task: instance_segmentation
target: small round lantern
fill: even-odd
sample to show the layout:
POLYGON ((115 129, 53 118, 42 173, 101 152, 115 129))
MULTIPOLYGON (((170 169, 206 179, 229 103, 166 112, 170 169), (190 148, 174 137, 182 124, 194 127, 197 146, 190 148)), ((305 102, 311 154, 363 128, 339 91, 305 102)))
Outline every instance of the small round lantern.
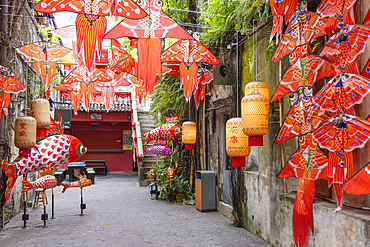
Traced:
POLYGON ((243 133, 242 128, 242 118, 231 118, 226 123, 226 146, 227 154, 232 157, 232 167, 245 167, 245 157, 250 154, 251 149, 248 145, 248 136, 243 133))
POLYGON ((36 119, 32 117, 18 117, 15 121, 15 146, 19 148, 19 157, 23 157, 28 158, 32 148, 36 145, 36 119))
POLYGON ((242 102, 242 126, 244 134, 249 135, 249 141, 248 146, 263 146, 263 137, 268 131, 268 120, 269 104, 268 99, 264 96, 260 94, 250 94, 243 97, 242 102))
POLYGON ((151 169, 148 173, 148 177, 152 180, 154 180, 156 177, 156 173, 154 169, 152 167, 151 169))
POLYGON ((183 123, 182 128, 182 141, 185 145, 185 150, 191 150, 193 149, 193 145, 196 141, 196 124, 195 122, 187 121, 183 123))
POLYGON ((45 136, 46 134, 46 130, 50 125, 50 108, 49 101, 45 99, 35 99, 31 101, 30 108, 30 115, 36 119, 37 123, 37 136, 45 136))
POLYGON ((166 172, 166 177, 172 179, 174 178, 175 172, 175 171, 171 165, 166 172))
POLYGON ((245 96, 251 94, 260 94, 264 96, 265 96, 266 99, 269 100, 269 89, 268 84, 262 81, 255 81, 248 83, 245 87, 245 96))

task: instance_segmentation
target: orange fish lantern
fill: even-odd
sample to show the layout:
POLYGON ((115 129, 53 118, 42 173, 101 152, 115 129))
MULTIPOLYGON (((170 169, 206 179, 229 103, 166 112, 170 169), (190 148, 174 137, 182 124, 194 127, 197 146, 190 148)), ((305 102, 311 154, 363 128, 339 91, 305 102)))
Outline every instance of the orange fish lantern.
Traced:
POLYGON ((242 126, 242 118, 231 118, 226 123, 226 150, 228 155, 232 157, 232 167, 245 167, 245 157, 250 154, 251 149, 248 145, 248 136, 243 133, 242 126))
POLYGON ((182 128, 182 141, 185 145, 185 150, 191 150, 193 149, 193 145, 196 141, 196 124, 195 122, 187 121, 183 123, 182 128))
POLYGON ((249 136, 249 146, 263 146, 263 135, 267 134, 268 130, 268 114, 269 110, 268 93, 268 85, 265 83, 260 81, 258 82, 252 82, 246 85, 246 93, 251 93, 242 98, 242 124, 244 133, 249 136))
POLYGON ((28 158, 32 148, 36 145, 36 119, 32 117, 18 117, 15 121, 15 146, 20 149, 19 150, 19 157, 23 157, 28 158))
POLYGON ((42 137, 46 135, 46 130, 50 125, 50 105, 48 100, 44 99, 35 99, 31 101, 30 108, 30 114, 32 117, 36 119, 37 127, 37 137, 42 137))
POLYGON ((166 172, 166 177, 172 179, 174 178, 175 172, 174 168, 171 166, 170 166, 166 172))

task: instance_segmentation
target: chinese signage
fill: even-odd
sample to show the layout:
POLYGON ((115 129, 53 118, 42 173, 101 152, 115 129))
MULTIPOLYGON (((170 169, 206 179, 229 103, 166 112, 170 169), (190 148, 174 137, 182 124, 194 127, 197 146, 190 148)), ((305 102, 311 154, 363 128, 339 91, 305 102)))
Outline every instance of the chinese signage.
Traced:
POLYGON ((90 117, 89 120, 92 121, 103 121, 103 113, 90 113, 90 117))
POLYGON ((132 139, 133 141, 132 135, 132 131, 130 130, 123 130, 123 147, 122 145, 123 150, 132 150, 132 139))

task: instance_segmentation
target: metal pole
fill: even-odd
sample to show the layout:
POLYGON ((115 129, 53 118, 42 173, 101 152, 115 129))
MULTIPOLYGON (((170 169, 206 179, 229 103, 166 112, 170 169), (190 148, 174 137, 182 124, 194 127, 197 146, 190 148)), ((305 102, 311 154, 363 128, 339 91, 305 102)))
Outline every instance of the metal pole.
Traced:
MULTIPOLYGON (((29 220, 29 215, 27 213, 27 193, 28 192, 24 193, 24 212, 22 216, 22 221, 23 219, 24 224, 22 228, 26 228, 27 226, 27 220, 29 220)), ((26 180, 26 175, 27 174, 23 175, 23 179, 26 180)))
POLYGON ((81 212, 81 216, 85 215, 83 214, 83 210, 85 207, 85 205, 83 203, 83 189, 81 186, 80 190, 81 188, 81 206, 80 204, 81 212))
POLYGON ((238 53, 239 55, 239 51, 238 46, 239 48, 238 41, 238 35, 239 31, 236 31, 236 67, 237 65, 236 74, 237 80, 236 78, 237 84, 237 88, 236 93, 237 97, 236 110, 236 115, 238 118, 239 114, 239 58, 238 53))
POLYGON ((54 204, 54 188, 52 188, 52 215, 51 219, 55 219, 54 204))

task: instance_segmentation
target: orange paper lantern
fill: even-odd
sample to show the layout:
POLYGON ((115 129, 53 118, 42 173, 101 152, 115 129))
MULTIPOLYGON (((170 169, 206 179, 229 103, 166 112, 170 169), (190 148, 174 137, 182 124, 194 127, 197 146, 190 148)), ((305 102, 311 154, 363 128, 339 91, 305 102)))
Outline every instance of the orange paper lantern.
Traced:
POLYGON ((242 126, 242 118, 231 118, 226 123, 226 146, 227 154, 232 157, 232 167, 245 167, 245 157, 249 155, 251 150, 248 144, 248 136, 243 133, 242 126))
POLYGON ((183 123, 182 128, 182 141, 185 145, 185 150, 191 150, 193 149, 193 145, 196 141, 196 124, 195 122, 187 121, 183 123))
POLYGON ((48 128, 50 125, 50 108, 49 101, 45 99, 35 99, 31 101, 30 108, 30 115, 36 119, 37 123, 37 128, 48 128))
POLYGON ((245 134, 249 136, 249 146, 263 146, 263 137, 268 131, 268 120, 269 104, 268 99, 264 96, 260 94, 250 94, 243 97, 242 102, 242 127, 245 134))
POLYGON ((255 81, 248 83, 245 87, 245 96, 251 94, 260 94, 264 96, 265 96, 266 99, 269 100, 269 89, 268 84, 262 81, 255 81))
POLYGON ((31 149, 32 148, 36 145, 36 119, 32 117, 18 117, 15 121, 15 146, 19 148, 20 157, 28 157, 31 149))

